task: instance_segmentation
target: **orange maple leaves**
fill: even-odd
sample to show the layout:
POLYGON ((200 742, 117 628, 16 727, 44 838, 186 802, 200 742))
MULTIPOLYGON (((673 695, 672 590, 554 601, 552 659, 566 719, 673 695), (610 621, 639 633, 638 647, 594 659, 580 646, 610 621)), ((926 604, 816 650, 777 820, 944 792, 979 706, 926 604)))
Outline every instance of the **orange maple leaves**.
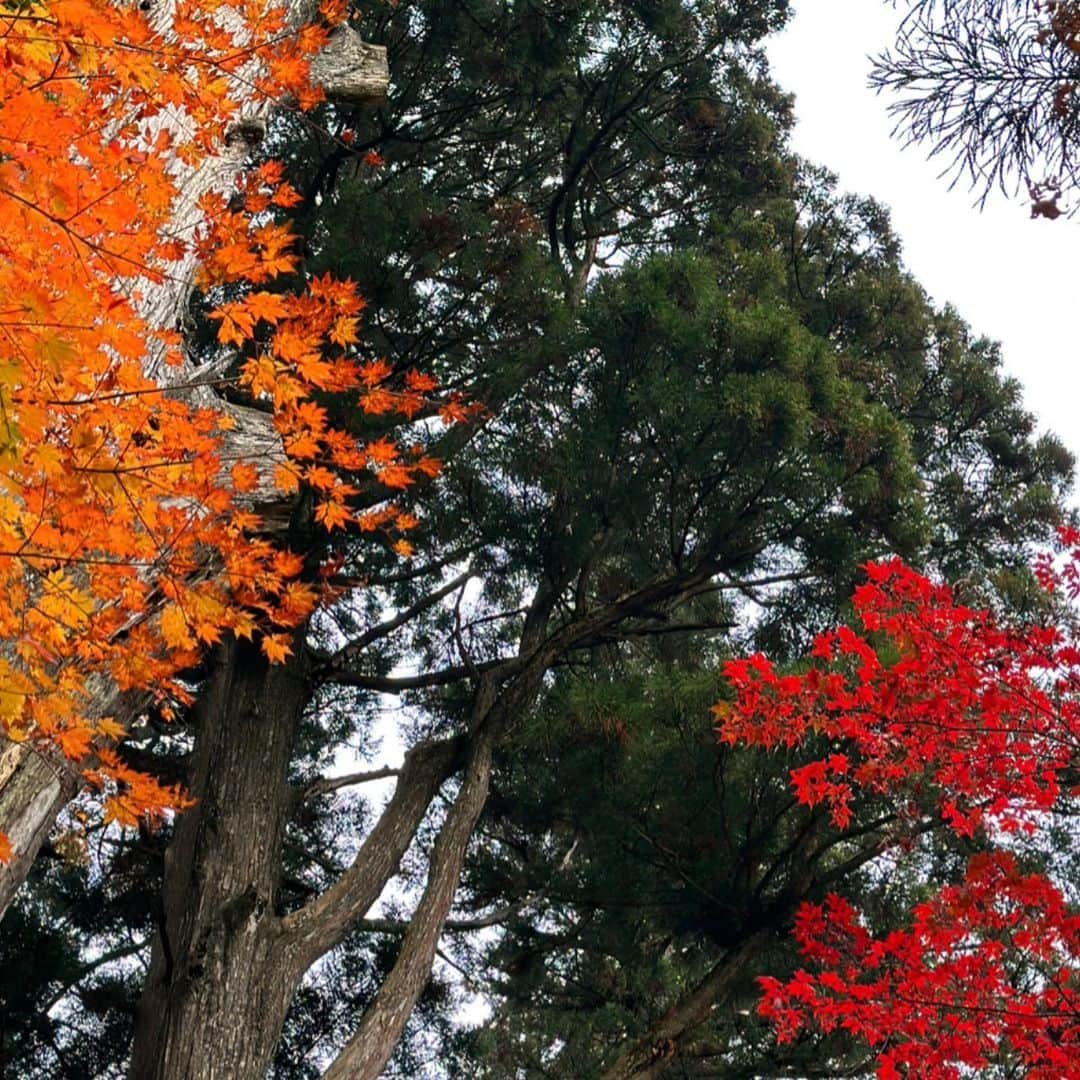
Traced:
MULTIPOLYGON (((287 658, 291 633, 319 604, 320 591, 299 579, 304 560, 258 536, 259 518, 242 500, 271 471, 283 495, 307 486, 317 497, 316 519, 328 529, 384 530, 391 540, 415 521, 387 503, 359 515, 351 506, 360 473, 393 490, 438 471, 437 461, 383 440, 366 447, 331 427, 316 394, 357 391, 359 408, 411 417, 427 407, 433 381, 415 372, 391 389, 389 367, 359 364, 352 355, 362 305, 351 284, 321 277, 296 296, 264 287, 297 267, 289 226, 274 215, 298 201, 276 164, 265 165, 240 178, 230 200, 212 193, 199 198, 200 227, 191 236, 174 230, 180 178, 218 151, 243 93, 313 105, 321 95, 308 84, 308 63, 344 12, 336 1, 323 3, 321 24, 289 29, 283 8, 268 8, 259 0, 180 2, 165 34, 138 8, 81 0, 24 0, 0 14, 0 457, 0 725, 7 736, 80 762, 90 783, 105 790, 105 818, 124 824, 186 805, 183 793, 128 769, 109 746, 124 730, 100 711, 102 685, 150 692, 165 711, 188 693, 175 677, 224 634, 260 635, 263 652, 273 662, 287 658), (271 410, 282 452, 231 460, 221 450, 230 419, 213 406, 196 407, 147 376, 147 355, 156 352, 174 365, 183 361, 179 336, 153 328, 141 314, 148 291, 164 284, 195 257, 201 287, 240 286, 247 292, 215 310, 219 342, 242 356, 239 384, 271 410)), ((0 833, 0 861, 11 853, 0 833)))

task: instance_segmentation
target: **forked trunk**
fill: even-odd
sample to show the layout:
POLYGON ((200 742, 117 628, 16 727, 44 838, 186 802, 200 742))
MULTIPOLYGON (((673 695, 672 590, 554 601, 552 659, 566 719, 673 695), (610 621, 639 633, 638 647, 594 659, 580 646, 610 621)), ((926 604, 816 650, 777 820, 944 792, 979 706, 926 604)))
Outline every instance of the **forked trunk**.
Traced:
POLYGON ((393 876, 442 783, 465 763, 466 773, 433 853, 428 882, 394 969, 366 1012, 363 1025, 349 1047, 349 1071, 333 1075, 374 1076, 381 1072, 428 977, 437 939, 451 906, 469 837, 486 796, 494 729, 479 734, 465 755, 463 738, 423 741, 407 754, 392 798, 348 868, 331 888, 283 918, 276 905, 284 831, 296 797, 287 780, 290 750, 311 689, 299 633, 295 654, 286 664, 268 668, 255 647, 233 641, 219 649, 196 711, 196 745, 188 786, 197 803, 179 817, 176 834, 166 853, 161 918, 140 1005, 130 1071, 133 1080, 262 1080, 277 1047, 288 1009, 306 970, 344 938, 354 919, 364 915, 393 876), (352 1071, 351 1060, 360 1053, 365 1069, 352 1071))

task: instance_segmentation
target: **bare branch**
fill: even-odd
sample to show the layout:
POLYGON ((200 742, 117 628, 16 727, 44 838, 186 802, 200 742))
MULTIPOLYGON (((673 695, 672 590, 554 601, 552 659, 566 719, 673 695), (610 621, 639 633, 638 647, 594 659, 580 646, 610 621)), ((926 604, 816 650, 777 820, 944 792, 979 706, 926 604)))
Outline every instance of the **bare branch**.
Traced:
POLYGON ((474 544, 453 551, 429 563, 414 565, 410 563, 405 568, 383 576, 374 577, 363 575, 331 575, 327 580, 332 585, 352 587, 386 587, 411 581, 437 572, 451 565, 461 562, 476 551, 478 546, 474 544))
POLYGON ((356 660, 369 644, 392 633, 466 583, 471 576, 471 571, 467 570, 439 588, 398 613, 390 619, 372 626, 331 656, 324 658, 315 671, 315 677, 325 676, 344 668, 356 660))
POLYGON ((323 681, 336 685, 353 686, 380 692, 396 694, 415 689, 421 689, 451 684, 473 678, 478 674, 482 674, 501 668, 500 676, 510 676, 520 667, 520 661, 517 657, 487 661, 476 666, 475 671, 463 665, 410 676, 380 676, 345 670, 324 674, 323 681))
POLYGON ((495 727, 489 724, 475 737, 463 783, 434 845, 426 887, 404 937, 394 966, 376 993, 355 1033, 324 1075, 324 1080, 377 1080, 394 1049, 415 1004, 428 981, 439 940, 455 894, 465 853, 488 792, 495 727))
POLYGON ((1080 116, 1075 87, 1080 66, 1068 42, 1053 31, 1053 18, 1033 0, 910 0, 908 13, 900 27, 895 49, 876 58, 872 84, 896 95, 889 109, 897 119, 896 131, 905 141, 923 143, 944 165, 943 171, 954 183, 964 177, 978 191, 980 204, 995 186, 1010 196, 1021 184, 1055 178, 1060 185, 1075 186, 1080 176, 1076 150, 1080 116))
POLYGON ((357 918, 365 914, 394 875, 433 799, 445 780, 459 767, 464 739, 453 739, 419 743, 407 753, 393 796, 349 867, 328 890, 282 920, 282 929, 305 969, 340 941, 357 918))
POLYGON ((358 785, 400 775, 401 769, 387 767, 374 770, 351 773, 337 777, 321 778, 301 788, 297 793, 298 801, 303 802, 329 794, 347 787, 358 785))

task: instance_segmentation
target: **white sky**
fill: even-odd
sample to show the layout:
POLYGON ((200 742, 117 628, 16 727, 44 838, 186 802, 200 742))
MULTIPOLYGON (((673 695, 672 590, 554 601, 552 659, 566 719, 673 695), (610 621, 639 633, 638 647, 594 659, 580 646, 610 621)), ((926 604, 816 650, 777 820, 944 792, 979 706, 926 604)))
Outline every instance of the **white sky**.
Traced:
POLYGON ((836 173, 844 190, 871 195, 890 207, 907 265, 938 303, 951 302, 976 331, 1002 342, 1006 368, 1023 383, 1027 408, 1080 458, 1077 390, 1080 385, 1080 336, 1076 323, 1080 311, 1074 278, 1080 219, 1030 220, 1027 198, 993 195, 981 212, 973 206, 974 194, 938 178, 941 165, 927 161, 925 149, 889 138, 892 124, 885 111, 889 99, 866 88, 871 56, 891 43, 899 14, 883 0, 793 0, 794 16, 785 32, 773 39, 768 52, 776 81, 796 97, 795 151, 836 173))

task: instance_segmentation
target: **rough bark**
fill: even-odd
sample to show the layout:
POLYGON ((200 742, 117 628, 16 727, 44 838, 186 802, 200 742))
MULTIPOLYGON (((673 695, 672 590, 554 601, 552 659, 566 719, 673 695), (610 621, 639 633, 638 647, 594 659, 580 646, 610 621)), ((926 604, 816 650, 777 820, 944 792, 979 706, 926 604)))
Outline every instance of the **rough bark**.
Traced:
MULTIPOLYGON (((13 741, 0 734, 0 830, 8 836, 14 855, 8 863, 0 865, 0 919, 16 896, 61 812, 83 786, 81 767, 89 767, 90 761, 81 766, 66 759, 56 752, 13 741)), ((131 694, 125 699, 118 694, 114 685, 97 679, 90 687, 95 696, 96 713, 101 716, 120 715, 128 724, 147 706, 146 694, 131 694)))
POLYGON ((0 744, 0 820, 12 846, 14 854, 10 862, 0 865, 0 915, 6 910, 28 873, 57 816, 79 789, 81 779, 65 762, 55 761, 25 744, 20 744, 4 739, 0 744))
POLYGON ((675 599, 711 574, 705 564, 686 574, 657 579, 554 630, 549 626, 560 582, 538 588, 524 625, 519 653, 474 676, 475 682, 468 734, 419 743, 410 750, 398 775, 395 793, 348 868, 330 888, 293 913, 279 917, 275 903, 284 827, 297 798, 287 781, 289 754, 296 727, 313 685, 337 665, 296 645, 296 655, 285 665, 267 670, 255 650, 233 642, 220 650, 197 707, 196 747, 189 786, 198 803, 181 818, 167 857, 162 922, 140 1008, 131 1075, 139 1080, 261 1080, 276 1048, 289 1003, 308 968, 335 947, 366 914, 394 875, 444 781, 464 766, 466 773, 433 849, 424 891, 404 933, 397 961, 366 1010, 357 1031, 327 1075, 333 1079, 378 1076, 389 1059, 430 973, 437 944, 448 919, 473 829, 486 799, 493 748, 508 728, 533 706, 551 664, 583 641, 648 606, 675 599))
POLYGON ((388 90, 389 78, 385 48, 364 42, 359 34, 349 26, 336 29, 327 47, 313 60, 311 67, 311 82, 322 88, 332 100, 353 105, 375 105, 385 99, 388 90))
POLYGON ((295 983, 283 974, 291 967, 275 911, 281 843, 292 799, 285 779, 296 729, 309 696, 302 658, 270 668, 250 644, 231 640, 214 654, 214 667, 196 710, 196 738, 189 784, 197 806, 180 817, 166 857, 159 928, 139 1010, 130 1075, 138 1080, 199 1080, 262 1078, 273 1053, 295 983))
MULTIPOLYGON (((151 964, 140 1005, 130 1075, 136 1080, 261 1080, 276 1049, 287 1010, 306 970, 348 931, 348 912, 332 901, 282 918, 276 911, 282 840, 296 797, 287 780, 289 757, 297 725, 310 694, 305 661, 295 657, 287 664, 268 669, 254 648, 233 642, 218 651, 213 672, 199 700, 190 790, 198 801, 180 820, 166 859, 161 925, 153 946, 151 964)), ((400 772, 394 796, 343 879, 350 890, 350 902, 366 912, 392 878, 442 782, 462 763, 462 740, 450 739, 415 746, 400 772)))

